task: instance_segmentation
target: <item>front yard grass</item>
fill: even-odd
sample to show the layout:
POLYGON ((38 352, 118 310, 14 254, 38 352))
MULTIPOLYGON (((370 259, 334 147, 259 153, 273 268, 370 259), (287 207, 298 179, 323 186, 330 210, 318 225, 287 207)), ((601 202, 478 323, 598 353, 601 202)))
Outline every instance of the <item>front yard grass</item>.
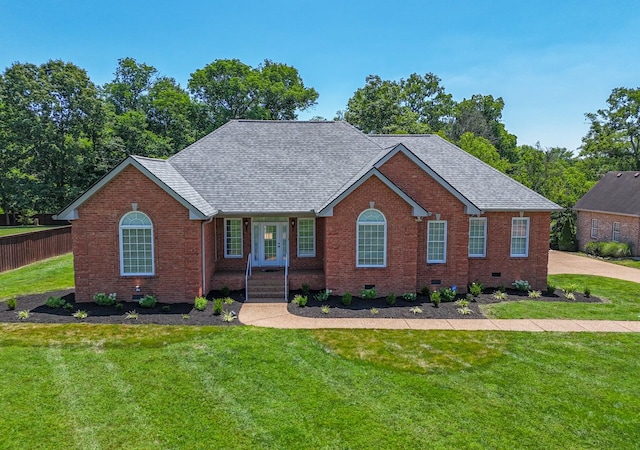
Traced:
POLYGON ((637 386, 640 370, 640 334, 623 334, 360 330, 284 330, 251 328, 188 327, 6 324, 0 326, 0 404, 0 448, 502 448, 630 448, 640 441, 640 403, 637 386))
POLYGON ((533 318, 540 319, 552 318, 557 319, 590 319, 613 320, 640 320, 640 284, 632 282, 605 277, 584 275, 562 275, 548 275, 549 282, 559 288, 573 284, 577 285, 581 293, 586 285, 591 289, 591 294, 609 301, 605 303, 578 303, 569 301, 563 302, 545 302, 530 300, 515 302, 507 302, 482 306, 484 312, 488 317, 503 319, 533 318))
POLYGON ((73 255, 71 253, 47 259, 16 269, 0 273, 0 302, 10 297, 15 296, 42 293, 66 289, 74 287, 73 255))

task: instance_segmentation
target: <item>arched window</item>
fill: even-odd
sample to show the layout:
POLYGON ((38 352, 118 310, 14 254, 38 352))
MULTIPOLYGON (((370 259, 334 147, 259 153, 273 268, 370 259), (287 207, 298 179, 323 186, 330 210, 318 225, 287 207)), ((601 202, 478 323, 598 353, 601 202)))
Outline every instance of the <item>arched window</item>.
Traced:
POLYGON ((358 218, 357 223, 357 267, 386 267, 386 220, 383 214, 379 211, 375 209, 369 209, 362 212, 358 218))
POLYGON ((120 250, 120 259, 121 275, 131 276, 138 275, 154 275, 154 259, 153 236, 153 228, 152 223, 148 216, 138 211, 133 211, 124 215, 120 222, 119 228, 120 250))

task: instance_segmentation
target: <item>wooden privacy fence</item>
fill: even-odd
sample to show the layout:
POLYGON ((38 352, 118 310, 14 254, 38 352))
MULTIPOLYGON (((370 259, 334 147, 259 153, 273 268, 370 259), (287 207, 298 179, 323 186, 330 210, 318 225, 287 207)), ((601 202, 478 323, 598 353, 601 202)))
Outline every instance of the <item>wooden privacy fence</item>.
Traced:
POLYGON ((0 237, 0 272, 13 269, 44 259, 70 252, 72 251, 71 226, 64 226, 62 227, 52 228, 39 231, 0 237))

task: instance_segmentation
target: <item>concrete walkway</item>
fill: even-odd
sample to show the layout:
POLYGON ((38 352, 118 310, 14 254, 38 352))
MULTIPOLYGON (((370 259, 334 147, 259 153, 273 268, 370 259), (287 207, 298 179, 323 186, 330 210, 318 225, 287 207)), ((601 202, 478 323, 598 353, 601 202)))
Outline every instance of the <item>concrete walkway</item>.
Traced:
MULTIPOLYGON (((561 332, 640 332, 640 321, 576 320, 544 319, 393 319, 375 318, 367 319, 325 318, 308 318, 289 314, 285 301, 277 302, 272 301, 268 303, 245 302, 239 311, 239 321, 246 325, 277 328, 318 329, 322 328, 373 329, 455 330, 529 331, 534 332, 550 331, 561 332)), ((620 266, 594 259, 551 250, 549 257, 549 274, 570 273, 607 276, 631 281, 640 282, 640 270, 620 266)))

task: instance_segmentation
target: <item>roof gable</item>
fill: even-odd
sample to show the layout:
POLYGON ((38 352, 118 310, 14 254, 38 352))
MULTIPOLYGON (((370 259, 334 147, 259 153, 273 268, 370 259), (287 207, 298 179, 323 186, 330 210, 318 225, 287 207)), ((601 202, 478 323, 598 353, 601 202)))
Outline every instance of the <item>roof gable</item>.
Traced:
POLYGON ((609 213, 638 216, 640 216, 640 171, 624 171, 622 172, 609 172, 581 198, 577 201, 574 207, 575 210, 595 211, 609 213))

